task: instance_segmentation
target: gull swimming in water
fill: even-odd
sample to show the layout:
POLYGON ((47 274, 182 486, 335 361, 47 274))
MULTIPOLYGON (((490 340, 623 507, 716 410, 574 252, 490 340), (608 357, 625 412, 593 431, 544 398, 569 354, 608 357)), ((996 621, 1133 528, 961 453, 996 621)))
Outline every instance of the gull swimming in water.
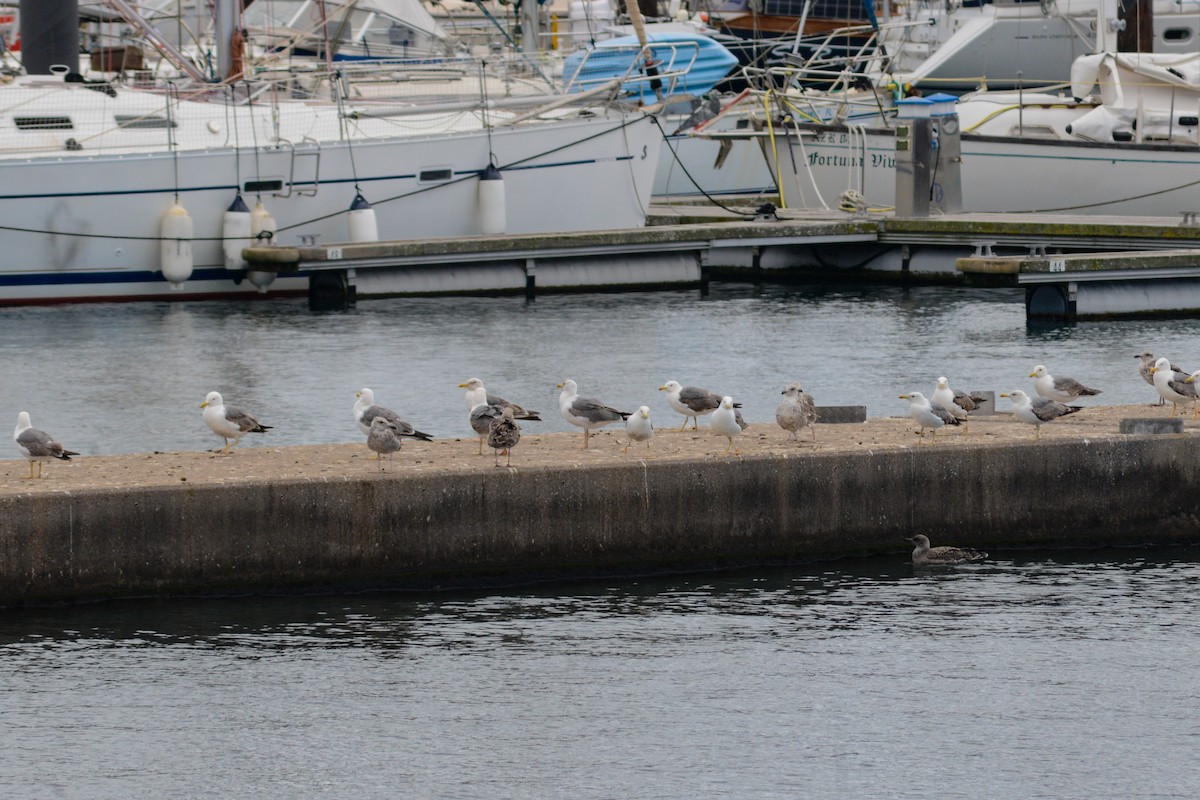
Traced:
POLYGON ((919 534, 906 540, 915 545, 912 555, 912 563, 916 566, 936 566, 941 565, 948 566, 979 561, 987 558, 987 553, 971 549, 945 546, 931 547, 928 537, 923 534, 919 534))
POLYGON ((650 441, 653 436, 653 426, 649 417, 650 411, 649 407, 643 405, 626 420, 626 428, 627 441, 622 453, 627 453, 631 442, 645 442, 649 452, 650 447, 650 441))
POLYGON ((1071 378, 1056 378, 1049 373, 1044 365, 1037 365, 1028 377, 1035 378, 1035 390, 1039 396, 1063 403, 1076 399, 1081 396, 1092 396, 1100 394, 1101 390, 1090 388, 1071 378))
POLYGON ((817 419, 815 403, 811 395, 805 392, 799 383, 793 382, 787 384, 781 393, 785 398, 778 406, 776 410, 776 420, 779 426, 790 433, 790 439, 798 439, 797 432, 802 427, 809 429, 815 443, 815 429, 814 424, 817 419))
POLYGON ((374 392, 368 388, 362 388, 356 395, 356 401, 353 408, 355 421, 363 432, 369 435, 374 417, 381 417, 389 423, 397 436, 428 441, 432 440, 431 436, 416 429, 392 410, 375 404, 374 392))
POLYGON ((274 426, 264 426, 253 416, 239 408, 225 405, 222 396, 219 392, 213 391, 208 394, 201 406, 203 420, 213 432, 225 439, 225 446, 220 454, 228 454, 233 446, 237 446, 245 433, 264 433, 274 426))
MULTIPOLYGON (((664 385, 659 387, 659 391, 668 392, 667 399, 670 406, 685 417, 681 431, 685 429, 688 418, 692 419, 694 426, 693 430, 698 430, 698 416, 712 414, 719 407, 722 401, 722 396, 699 387, 691 386, 681 386, 677 381, 669 380, 664 385)), ((741 408, 741 403, 735 404, 735 408, 741 408)))
MULTIPOLYGON (((1164 357, 1158 359, 1151 368, 1155 389, 1164 400, 1170 400, 1172 404, 1171 416, 1173 417, 1180 403, 1193 403, 1194 408, 1197 401, 1197 388, 1189 375, 1174 370, 1170 365, 1169 359, 1164 357)), ((1193 420, 1196 417, 1194 409, 1193 420)))
POLYGON ((921 392, 911 392, 899 396, 900 399, 906 399, 910 401, 909 414, 918 424, 917 435, 924 436, 924 429, 929 428, 931 432, 931 437, 936 438, 936 430, 948 425, 956 426, 961 424, 958 419, 939 405, 935 407, 921 392))
POLYGON ((515 419, 514 409, 511 405, 501 409, 500 417, 492 423, 488 436, 487 442, 488 446, 493 448, 495 457, 495 466, 499 467, 498 456, 500 451, 504 450, 507 456, 506 466, 511 466, 511 450, 519 443, 521 436, 521 430, 515 419))
POLYGON ((735 455, 741 455, 734 445, 734 436, 739 436, 746 426, 743 421, 739 421, 739 415, 731 397, 724 396, 717 409, 713 411, 709 427, 713 434, 727 437, 729 442, 725 454, 732 448, 735 455))
POLYGON ((1024 422, 1035 425, 1036 434, 1035 438, 1040 438, 1040 428, 1042 424, 1054 421, 1060 417, 1075 413, 1082 410, 1082 406, 1069 406, 1044 397, 1030 398, 1023 390, 1014 390, 999 396, 1011 398, 1013 405, 1013 413, 1016 418, 1024 422))
POLYGON ((622 421, 631 415, 627 412, 619 411, 594 398, 579 397, 575 380, 567 379, 555 387, 562 390, 559 399, 560 413, 569 423, 583 428, 584 434, 583 450, 587 448, 591 429, 622 421))
POLYGON ((389 463, 393 454, 401 449, 402 443, 392 423, 381 416, 375 416, 372 420, 367 439, 368 448, 377 454, 380 472, 384 471, 383 456, 387 454, 389 463))
POLYGON ((34 479, 34 464, 37 463, 37 478, 42 477, 42 463, 51 459, 69 461, 71 456, 79 453, 65 449, 63 445, 56 441, 48 433, 32 427, 31 418, 28 412, 20 411, 14 433, 14 442, 19 452, 30 461, 30 479, 34 479))

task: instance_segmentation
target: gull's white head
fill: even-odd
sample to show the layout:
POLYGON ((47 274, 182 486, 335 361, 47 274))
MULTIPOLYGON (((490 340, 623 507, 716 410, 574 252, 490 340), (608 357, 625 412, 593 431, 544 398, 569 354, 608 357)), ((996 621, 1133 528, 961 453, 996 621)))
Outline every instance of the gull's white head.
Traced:
POLYGON ((659 387, 659 391, 665 391, 673 393, 679 392, 682 387, 676 380, 668 380, 665 384, 659 387))
POLYGON ((914 391, 904 395, 900 395, 900 399, 909 399, 911 403, 919 404, 925 404, 928 402, 922 393, 914 391))
POLYGON ((18 415, 17 430, 21 431, 32 427, 30 414, 26 411, 21 411, 18 415))
POLYGON ((946 377, 942 376, 937 378, 937 389, 948 389, 948 381, 946 377))
POLYGON ((1023 405, 1029 402, 1029 396, 1022 390, 1017 389, 1006 393, 1001 393, 999 397, 1009 397, 1015 405, 1023 405))
POLYGON ((722 398, 721 407, 727 409, 733 409, 733 401, 730 396, 726 396, 722 398))
POLYGON ((649 419, 650 410, 648 406, 643 405, 638 409, 637 414, 644 419, 649 419))
POLYGON ((465 382, 458 384, 459 388, 463 388, 472 391, 483 388, 483 384, 481 380, 477 378, 471 378, 465 382))
POLYGON ((1151 374, 1153 374, 1161 370, 1169 370, 1170 366, 1169 358, 1163 357, 1158 359, 1150 370, 1151 374))
POLYGON ((577 394, 577 383, 571 379, 567 379, 556 385, 556 388, 562 389, 564 394, 571 395, 577 394))
POLYGON ((1190 374, 1188 378, 1185 379, 1185 382, 1190 383, 1194 383, 1199 376, 1200 378, 1200 370, 1197 371, 1190 374))
POLYGON ((374 403, 374 396, 373 391, 369 388, 363 388, 356 393, 356 397, 362 400, 366 405, 370 405, 374 403))
POLYGON ((201 404, 200 408, 204 408, 212 406, 219 406, 223 405, 223 400, 221 394, 215 391, 211 391, 206 397, 205 401, 201 404))
POLYGON ((1046 367, 1043 365, 1037 365, 1034 369, 1030 374, 1029 377, 1036 378, 1041 378, 1047 376, 1048 372, 1046 367))

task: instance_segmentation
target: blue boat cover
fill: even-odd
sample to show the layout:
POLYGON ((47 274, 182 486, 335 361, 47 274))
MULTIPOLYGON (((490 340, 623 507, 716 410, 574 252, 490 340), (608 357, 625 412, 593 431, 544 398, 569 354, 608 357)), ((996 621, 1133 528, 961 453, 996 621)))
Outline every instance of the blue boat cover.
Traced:
MULTIPOLYGON (((720 43, 706 36, 695 34, 662 32, 646 36, 653 56, 662 72, 681 69, 691 65, 686 74, 671 82, 663 80, 663 93, 700 96, 711 90, 738 62, 737 57, 720 43)), ((629 73, 631 65, 640 48, 636 36, 624 36, 597 43, 594 49, 572 53, 564 62, 563 79, 570 92, 583 92, 629 73)), ((624 88, 627 97, 647 103, 656 102, 656 95, 649 82, 630 82, 624 88)))

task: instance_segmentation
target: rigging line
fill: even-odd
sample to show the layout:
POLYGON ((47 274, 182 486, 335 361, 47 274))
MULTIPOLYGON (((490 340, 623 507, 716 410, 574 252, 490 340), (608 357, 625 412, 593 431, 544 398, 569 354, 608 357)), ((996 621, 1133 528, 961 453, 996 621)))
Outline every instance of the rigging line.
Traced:
POLYGON ((652 118, 673 158, 674 163, 678 164, 684 174, 696 189, 700 191, 703 196, 713 204, 730 213, 746 217, 755 217, 756 214, 742 211, 725 205, 707 192, 696 180, 688 170, 669 141, 668 137, 657 116, 652 118))

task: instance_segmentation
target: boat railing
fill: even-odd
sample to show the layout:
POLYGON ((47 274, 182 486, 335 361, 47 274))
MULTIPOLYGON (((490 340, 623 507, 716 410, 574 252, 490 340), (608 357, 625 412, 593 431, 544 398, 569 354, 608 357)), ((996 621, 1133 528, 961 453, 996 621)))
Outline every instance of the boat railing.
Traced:
POLYGON ((647 86, 653 86, 657 83, 663 96, 677 94, 679 80, 689 72, 699 56, 700 44, 693 41, 658 41, 642 46, 635 45, 598 47, 584 53, 578 65, 570 75, 564 75, 564 91, 569 94, 588 91, 611 83, 616 75, 620 78, 621 92, 627 94, 641 94, 647 86))

